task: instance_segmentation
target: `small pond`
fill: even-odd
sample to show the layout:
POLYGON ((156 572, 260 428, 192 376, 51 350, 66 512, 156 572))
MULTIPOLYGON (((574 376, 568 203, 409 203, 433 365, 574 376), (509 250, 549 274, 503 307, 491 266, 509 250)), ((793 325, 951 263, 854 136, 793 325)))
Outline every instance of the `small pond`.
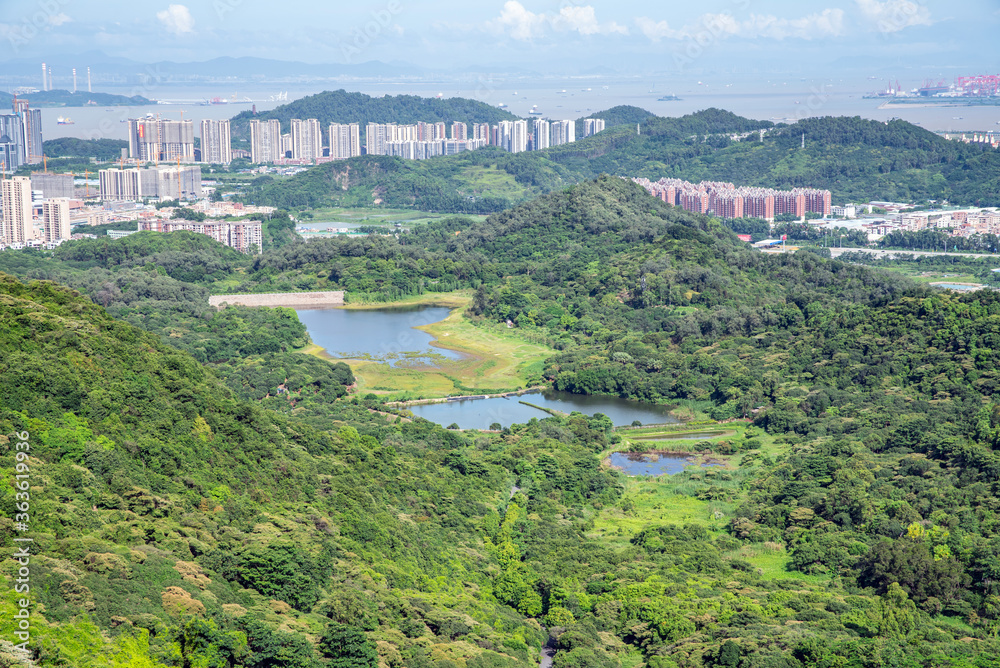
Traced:
MULTIPOLYGON (((671 475, 682 472, 686 467, 694 465, 695 461, 694 456, 689 454, 630 453, 617 452, 610 454, 609 462, 612 466, 621 470, 628 476, 654 476, 671 475)), ((721 462, 708 461, 701 465, 705 467, 724 466, 721 462)))
POLYGON ((979 284, 965 284, 941 282, 930 283, 932 286, 962 292, 967 292, 976 291, 984 288, 986 286, 979 284))

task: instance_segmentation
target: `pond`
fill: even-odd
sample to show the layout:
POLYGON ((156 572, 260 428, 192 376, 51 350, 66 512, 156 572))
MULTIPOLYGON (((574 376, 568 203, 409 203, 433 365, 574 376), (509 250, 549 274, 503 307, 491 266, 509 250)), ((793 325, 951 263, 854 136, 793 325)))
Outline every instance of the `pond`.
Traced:
POLYGON ((448 349, 432 346, 433 336, 414 327, 440 322, 449 315, 450 309, 446 307, 403 307, 366 310, 336 309, 310 309, 296 310, 300 321, 305 325, 312 340, 335 358, 354 359, 372 359, 386 362, 394 366, 417 365, 432 365, 440 359, 463 359, 463 354, 448 349))
POLYGON ((691 455, 679 454, 633 453, 614 452, 610 455, 609 461, 612 466, 621 470, 628 476, 654 476, 671 475, 679 473, 689 466, 693 465, 694 461, 691 455))
POLYGON ((625 400, 619 398, 582 395, 563 392, 547 391, 514 396, 450 401, 444 403, 412 405, 406 408, 416 415, 445 426, 456 424, 463 429, 489 429, 492 424, 499 423, 504 427, 527 422, 532 418, 543 419, 552 415, 535 406, 567 413, 576 411, 589 415, 600 412, 611 419, 615 426, 629 425, 636 420, 646 424, 678 423, 677 419, 670 415, 667 407, 625 400), (522 402, 534 404, 530 406, 522 402))
MULTIPOLYGON (((398 367, 413 366, 433 366, 444 360, 457 360, 465 358, 461 353, 432 345, 433 336, 414 327, 440 322, 450 314, 448 307, 415 306, 359 310, 335 308, 297 310, 298 317, 305 326, 313 342, 323 348, 333 357, 344 359, 371 359, 398 367)), ((576 411, 589 415, 600 413, 607 415, 616 426, 630 425, 635 419, 645 424, 677 423, 677 419, 670 415, 667 407, 630 401, 612 397, 600 397, 558 392, 543 392, 518 396, 460 400, 437 404, 416 405, 408 407, 414 414, 445 426, 455 423, 464 429, 486 429, 498 422, 504 427, 538 418, 551 417, 548 412, 521 402, 565 413, 576 411)))
POLYGON ((930 284, 934 287, 953 290, 960 292, 969 292, 982 289, 986 286, 980 284, 954 283, 940 282, 935 282, 930 284))

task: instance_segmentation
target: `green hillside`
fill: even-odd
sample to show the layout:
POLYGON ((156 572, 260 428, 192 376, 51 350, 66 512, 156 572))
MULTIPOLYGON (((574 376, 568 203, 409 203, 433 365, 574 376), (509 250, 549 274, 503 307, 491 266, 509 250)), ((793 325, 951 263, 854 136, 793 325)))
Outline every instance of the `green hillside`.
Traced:
POLYGON ((244 111, 232 118, 233 134, 243 138, 249 138, 248 121, 252 119, 266 120, 277 119, 281 121, 284 133, 290 131, 290 119, 295 118, 317 118, 324 129, 331 123, 360 123, 363 138, 366 123, 389 123, 410 124, 420 122, 444 122, 450 125, 454 121, 470 123, 488 123, 495 124, 502 120, 514 120, 518 117, 510 113, 480 101, 463 98, 426 98, 410 95, 376 97, 341 89, 304 97, 271 110, 254 115, 251 111, 244 111))
POLYGON ((592 137, 540 151, 510 155, 511 168, 504 168, 519 184, 533 186, 519 191, 507 178, 485 178, 470 182, 466 166, 479 158, 463 155, 407 162, 405 180, 385 182, 359 159, 314 168, 305 173, 252 193, 253 201, 284 206, 301 206, 344 201, 345 205, 368 205, 381 202, 391 206, 415 206, 422 200, 435 210, 459 212, 496 212, 535 196, 602 175, 682 178, 694 182, 709 180, 773 188, 815 187, 832 190, 834 202, 881 200, 916 201, 949 199, 953 203, 984 206, 1000 205, 1000 153, 981 146, 953 142, 904 121, 884 123, 853 118, 815 118, 784 126, 744 118, 713 108, 679 118, 643 117, 644 110, 618 107, 592 116, 609 118, 609 129, 592 137), (359 165, 350 182, 361 196, 342 198, 343 182, 329 177, 330 173, 350 173, 352 164, 359 165), (480 201, 474 206, 467 203, 472 195, 480 201), (806 148, 800 148, 805 134, 806 148))
MULTIPOLYGON (((129 96, 97 92, 57 90, 35 92, 21 98, 29 100, 32 108, 49 107, 73 107, 98 106, 147 106, 156 102, 141 96, 129 96)), ((9 93, 0 90, 0 106, 10 108, 14 97, 9 93)))
POLYGON ((406 160, 397 157, 368 155, 318 166, 288 179, 259 178, 243 195, 243 200, 288 208, 311 208, 327 206, 413 208, 422 210, 469 213, 492 213, 573 182, 577 177, 559 165, 539 161, 526 154, 510 154, 498 148, 492 147, 462 153, 439 160, 406 160))
POLYGON ((50 159, 57 158, 79 158, 88 160, 93 157, 103 161, 120 159, 122 149, 128 149, 128 142, 124 140, 104 139, 87 140, 69 137, 62 137, 57 139, 47 140, 43 143, 43 150, 46 157, 50 159))
MULTIPOLYGON (((30 474, 30 509, 20 511, 13 486, 4 486, 0 527, 6 539, 31 536, 32 659, 41 666, 436 668, 531 668, 550 637, 555 668, 989 667, 999 655, 997 477, 1000 298, 993 293, 942 294, 897 276, 804 253, 774 257, 751 250, 716 221, 667 206, 627 180, 604 176, 479 221, 454 218, 426 223, 407 235, 292 242, 247 261, 192 235, 144 235, 0 255, 5 270, 80 285, 94 301, 50 282, 0 276, 0 431, 9 447, 0 454, 5 478, 30 474), (730 421, 691 441, 670 430, 614 430, 605 416, 554 416, 494 433, 452 431, 392 411, 372 397, 319 396, 303 411, 271 393, 295 360, 296 329, 283 309, 182 316, 210 290, 343 289, 386 299, 466 286, 477 290, 465 319, 471 328, 510 321, 509 335, 548 343, 557 350, 544 372, 555 387, 674 404, 689 416, 730 421), (703 464, 666 478, 627 478, 601 461, 615 449, 698 452, 703 464), (283 351, 229 351, 220 363, 210 351, 229 341, 236 348, 270 337, 283 351), (15 526, 16 512, 28 512, 28 530, 15 526)), ((3 598, 2 638, 13 638, 15 600, 3 598)), ((1 573, 12 589, 19 564, 9 559, 1 573)), ((7 665, 29 665, 0 646, 7 665)), ((331 369, 330 383, 350 380, 331 369)))

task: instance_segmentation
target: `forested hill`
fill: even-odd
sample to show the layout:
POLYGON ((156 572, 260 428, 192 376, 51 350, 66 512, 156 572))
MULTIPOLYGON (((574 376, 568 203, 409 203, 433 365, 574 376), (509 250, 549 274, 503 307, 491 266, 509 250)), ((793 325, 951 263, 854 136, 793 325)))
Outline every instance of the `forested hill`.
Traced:
POLYGON ((470 123, 488 123, 495 124, 503 120, 516 120, 515 115, 486 103, 466 98, 426 98, 410 95, 375 97, 357 92, 348 92, 341 89, 308 96, 255 115, 250 111, 241 112, 232 119, 233 134, 248 137, 248 121, 252 119, 264 120, 277 119, 281 121, 284 133, 290 131, 290 119, 295 118, 303 119, 314 118, 319 120, 325 134, 328 123, 360 123, 363 137, 366 123, 394 123, 405 124, 442 121, 450 125, 454 121, 470 123))
MULTIPOLYGON (((606 128, 610 128, 622 125, 634 126, 656 115, 642 108, 630 105, 620 105, 608 109, 590 114, 583 118, 593 118, 605 120, 606 128)), ((583 119, 577 120, 576 137, 584 137, 584 132, 583 119)))
POLYGON ((438 159, 426 160, 405 160, 399 157, 367 155, 317 166, 289 179, 278 179, 268 176, 257 178, 242 196, 245 201, 272 205, 290 209, 333 206, 356 207, 383 206, 458 213, 491 213, 503 210, 537 196, 576 182, 579 176, 556 163, 537 159, 528 153, 511 154, 495 146, 438 159))
POLYGON ((808 304, 884 303, 896 297, 923 290, 906 278, 844 263, 826 261, 813 254, 769 256, 748 247, 717 221, 663 203, 629 180, 604 175, 494 215, 479 223, 464 219, 446 219, 422 225, 401 237, 331 238, 284 246, 255 260, 254 269, 263 276, 285 275, 291 285, 334 265, 327 279, 316 283, 317 289, 344 289, 387 301, 421 292, 433 285, 494 288, 515 303, 500 310, 512 317, 539 324, 573 313, 572 326, 558 329, 561 335, 582 335, 608 321, 640 330, 705 319, 721 330, 789 317, 794 310, 798 319, 808 304), (532 303, 532 295, 559 298, 560 307, 532 303), (385 258, 388 262, 372 263, 371 257, 385 258))
POLYGON ((813 187, 832 190, 835 202, 879 200, 906 201, 944 198, 957 203, 991 206, 1000 204, 997 185, 1000 172, 1000 153, 987 147, 951 141, 904 121, 880 122, 848 117, 809 118, 787 126, 753 121, 715 109, 679 118, 651 118, 642 123, 641 134, 628 127, 550 149, 545 156, 581 174, 595 175, 601 172, 650 178, 673 177, 694 181, 711 180, 774 188, 813 187), (762 139, 755 131, 766 130, 762 139))
MULTIPOLYGON (((31 618, 30 665, 0 643, 1 665, 148 668, 215 666, 221 668, 295 668, 409 666, 428 668, 530 668, 545 637, 535 618, 545 611, 532 570, 521 562, 520 547, 528 520, 519 506, 535 504, 522 494, 510 499, 515 461, 528 466, 540 456, 550 468, 551 484, 537 493, 555 508, 593 498, 613 502, 620 493, 614 474, 601 469, 591 453, 607 444, 607 425, 577 420, 558 448, 535 437, 522 439, 516 456, 498 449, 486 458, 467 438, 427 423, 375 420, 357 404, 328 404, 322 430, 241 399, 192 357, 123 322, 73 291, 44 281, 26 284, 0 273, 0 434, 5 445, 0 460, 5 477, 30 476, 27 530, 15 531, 15 489, 4 484, 0 502, 9 516, 0 521, 2 538, 31 536, 31 618), (15 456, 14 441, 29 443, 26 455, 15 456), (565 500, 551 486, 564 477, 565 500)), ((15 599, 4 597, 0 632, 13 639, 15 599)), ((7 569, 0 577, 12 589, 14 576, 7 569)))
POLYGON ((809 187, 831 189, 835 203, 877 200, 916 201, 947 199, 955 203, 986 206, 1000 205, 1000 152, 977 145, 953 142, 904 121, 880 122, 840 117, 812 118, 786 126, 748 119, 715 108, 676 118, 642 117, 642 109, 616 108, 605 113, 613 127, 597 135, 541 151, 511 155, 511 169, 480 171, 468 168, 477 159, 462 155, 440 157, 405 167, 410 176, 400 183, 378 180, 362 165, 349 184, 358 189, 343 198, 342 182, 321 176, 331 171, 350 173, 352 164, 364 165, 357 158, 332 166, 322 166, 252 194, 255 201, 283 206, 314 206, 318 204, 413 206, 456 212, 494 212, 546 192, 605 173, 619 176, 674 177, 696 182, 703 180, 727 181, 742 185, 782 188, 809 187))
MULTIPOLYGON (((291 243, 248 260, 199 235, 180 233, 66 244, 53 253, 6 251, 0 261, 22 274, 72 281, 115 312, 164 335, 139 330, 65 287, 0 275, 0 464, 5 479, 30 475, 29 509, 9 484, 0 489, 0 536, 31 536, 31 660, 11 656, 9 642, 0 643, 0 665, 89 668, 532 668, 550 633, 557 652, 553 668, 991 668, 1000 654, 1000 525, 997 521, 1000 435, 1000 300, 996 293, 938 294, 900 278, 802 252, 773 258, 750 249, 714 220, 667 206, 630 181, 606 175, 477 222, 451 217, 409 234, 291 243), (194 311, 210 288, 277 291, 336 287, 378 298, 473 287, 469 327, 511 321, 508 335, 548 341, 558 352, 543 373, 558 388, 696 405, 717 419, 750 416, 756 424, 727 423, 728 435, 695 446, 733 457, 728 468, 693 468, 664 480, 626 480, 600 460, 622 437, 605 416, 553 416, 493 433, 456 432, 388 411, 375 397, 338 399, 343 373, 306 390, 283 373, 296 351, 277 364, 239 346, 290 344, 300 334, 283 309, 194 311), (239 368, 220 382, 219 354, 239 368), (13 525, 18 512, 28 512, 28 529, 13 525)), ((13 639, 15 598, 0 598, 0 636, 13 639)), ((11 561, 0 576, 12 590, 18 566, 11 561)))

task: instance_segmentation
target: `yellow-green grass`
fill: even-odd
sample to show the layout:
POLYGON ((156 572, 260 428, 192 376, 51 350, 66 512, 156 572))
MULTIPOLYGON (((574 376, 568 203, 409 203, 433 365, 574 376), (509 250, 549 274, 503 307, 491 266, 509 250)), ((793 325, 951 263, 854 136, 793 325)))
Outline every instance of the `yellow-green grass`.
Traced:
MULTIPOLYGON (((555 351, 547 346, 527 341, 514 332, 472 324, 464 315, 472 293, 465 291, 409 297, 393 303, 351 304, 348 308, 384 308, 390 306, 436 305, 452 307, 451 313, 440 322, 418 327, 434 337, 433 345, 463 353, 463 359, 452 360, 441 357, 435 366, 395 367, 372 360, 343 360, 351 366, 362 394, 373 393, 389 400, 402 400, 443 397, 471 392, 508 391, 527 387, 532 379, 540 377, 544 363, 555 351)), ((333 359, 317 346, 302 351, 333 359)))
POLYGON ((826 582, 830 577, 823 575, 809 575, 796 571, 789 570, 790 555, 784 545, 779 543, 755 543, 744 545, 735 550, 725 553, 725 557, 742 560, 752 564, 760 573, 763 578, 771 580, 780 579, 791 579, 814 583, 826 582))
MULTIPOLYGON (((354 208, 323 207, 308 210, 312 217, 298 221, 305 224, 315 223, 338 222, 365 223, 371 225, 391 225, 397 222, 411 225, 424 223, 458 215, 449 213, 435 213, 409 209, 371 208, 354 208)), ((470 215, 460 214, 464 217, 479 221, 487 217, 482 215, 470 215)))
MULTIPOLYGON (((753 474, 738 467, 745 453, 728 457, 712 457, 726 460, 727 468, 702 468, 694 464, 681 473, 669 476, 651 477, 623 477, 625 488, 622 498, 630 509, 626 512, 622 504, 601 509, 594 517, 594 529, 587 534, 592 538, 600 539, 618 547, 625 547, 636 534, 647 527, 670 524, 681 525, 699 525, 718 535, 727 535, 726 528, 736 509, 746 497, 746 480, 753 474), (726 497, 720 500, 704 500, 696 498, 698 492, 709 487, 725 489, 726 497)), ((745 545, 725 554, 727 558, 741 559, 749 563, 767 579, 793 579, 816 583, 828 580, 827 576, 812 576, 788 570, 790 555, 783 544, 762 543, 745 545)), ((757 452, 771 456, 787 451, 788 446, 756 428, 751 428, 762 444, 757 452)), ((748 427, 740 422, 725 425, 732 435, 717 438, 741 438, 748 427)), ((662 449, 680 451, 685 450, 683 441, 676 441, 662 449)), ((627 452, 631 444, 624 440, 613 449, 627 452)), ((605 457, 612 453, 610 449, 600 455, 605 457)), ((698 441, 687 441, 688 448, 698 441)))
POLYGON ((594 519, 594 526, 587 536, 605 540, 618 547, 624 547, 632 538, 646 527, 671 524, 682 525, 694 524, 718 531, 724 526, 725 519, 716 519, 714 513, 718 511, 727 517, 731 511, 730 504, 724 502, 699 500, 691 496, 677 494, 677 485, 670 475, 654 478, 626 477, 623 499, 629 499, 635 506, 626 513, 621 506, 604 508, 594 519))
POLYGON ((442 306, 452 308, 467 308, 472 298, 473 293, 470 289, 445 293, 426 293, 422 295, 410 295, 391 302, 361 301, 353 301, 350 292, 346 296, 349 302, 342 307, 346 309, 368 310, 412 306, 442 306))
POLYGON ((513 176, 504 171, 494 168, 489 168, 478 166, 468 166, 461 170, 458 176, 463 185, 460 190, 469 194, 474 194, 487 191, 496 196, 522 197, 529 190, 517 182, 513 176))
POLYGON ((917 282, 926 283, 941 281, 960 283, 982 283, 982 278, 969 274, 957 274, 945 271, 923 270, 915 266, 889 266, 883 267, 885 270, 905 275, 917 282))

